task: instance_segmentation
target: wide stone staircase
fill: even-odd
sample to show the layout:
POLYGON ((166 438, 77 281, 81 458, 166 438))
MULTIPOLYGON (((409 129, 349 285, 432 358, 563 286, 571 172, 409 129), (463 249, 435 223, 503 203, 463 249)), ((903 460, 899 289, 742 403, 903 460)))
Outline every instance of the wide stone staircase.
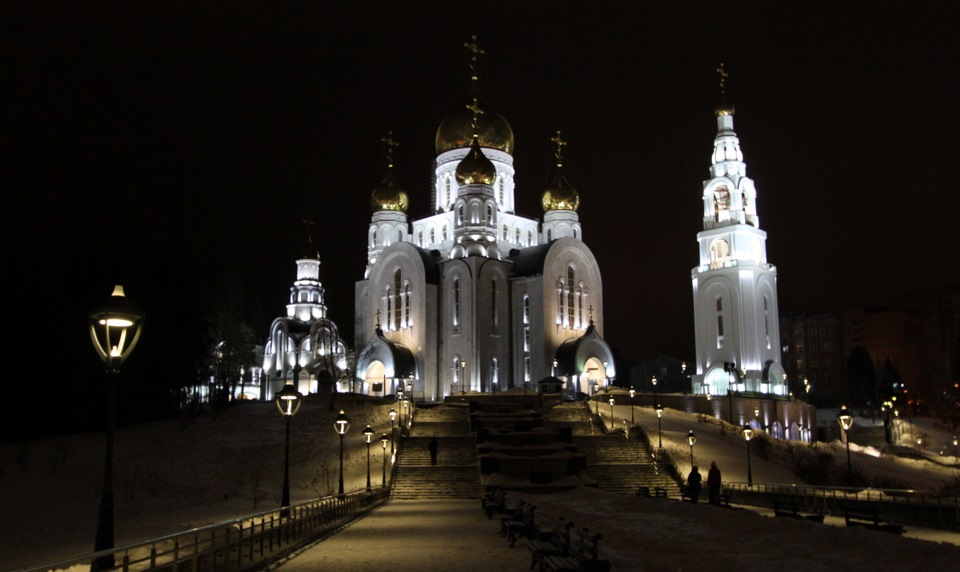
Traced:
POLYGON ((475 436, 469 432, 469 419, 467 407, 454 405, 420 405, 417 410, 410 435, 403 439, 392 488, 392 499, 471 499, 480 497, 480 478, 475 436), (437 466, 432 466, 428 446, 430 440, 435 437, 439 443, 437 466))

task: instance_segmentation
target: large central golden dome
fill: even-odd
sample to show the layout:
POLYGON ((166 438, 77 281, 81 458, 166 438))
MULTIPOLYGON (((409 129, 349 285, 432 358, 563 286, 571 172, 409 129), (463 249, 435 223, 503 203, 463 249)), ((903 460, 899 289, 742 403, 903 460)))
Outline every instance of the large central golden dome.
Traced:
MULTIPOLYGON (((470 147, 474 131, 472 127, 473 114, 467 108, 447 116, 442 122, 436 132, 435 145, 437 155, 451 150, 470 147)), ((493 111, 487 110, 478 118, 477 133, 481 147, 495 149, 512 155, 514 148, 514 135, 511 127, 503 116, 493 111)))

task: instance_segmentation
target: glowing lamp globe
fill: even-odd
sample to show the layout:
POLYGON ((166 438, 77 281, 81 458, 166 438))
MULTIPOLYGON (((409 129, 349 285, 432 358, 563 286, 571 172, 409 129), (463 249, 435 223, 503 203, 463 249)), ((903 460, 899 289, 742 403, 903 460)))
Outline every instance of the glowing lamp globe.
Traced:
POLYGON ((334 425, 335 429, 341 436, 346 434, 349 428, 350 424, 350 420, 345 414, 344 410, 340 410, 339 414, 334 421, 334 425))
POLYGON ((107 366, 108 370, 115 371, 127 358, 136 346, 141 332, 144 314, 133 309, 125 296, 123 286, 116 285, 111 296, 101 309, 90 315, 90 336, 97 353, 107 366))
POLYGON ((276 405, 281 414, 286 417, 292 417, 297 413, 302 402, 302 396, 294 387, 292 381, 287 383, 283 389, 276 394, 276 405))

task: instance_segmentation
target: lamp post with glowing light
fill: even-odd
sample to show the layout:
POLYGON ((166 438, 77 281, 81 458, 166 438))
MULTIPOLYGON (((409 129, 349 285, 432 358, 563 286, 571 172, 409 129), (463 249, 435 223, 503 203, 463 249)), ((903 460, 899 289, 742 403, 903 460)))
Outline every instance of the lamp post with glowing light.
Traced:
POLYGON ((753 436, 753 429, 748 425, 744 425, 742 431, 743 436, 746 441, 747 445, 748 474, 748 485, 752 485, 752 470, 751 465, 750 442, 753 436))
POLYGON ((847 453, 848 467, 848 486, 852 486, 852 469, 850 453, 850 444, 848 431, 853 425, 854 417, 850 414, 845 405, 843 405, 840 411, 837 415, 837 419, 838 423, 843 430, 847 453))
POLYGON ((957 436, 953 436, 952 441, 952 443, 955 449, 955 463, 959 462, 958 461, 958 458, 960 458, 960 447, 958 447, 958 443, 960 443, 957 436))
POLYGON ((686 437, 690 448, 690 463, 692 468, 694 465, 694 457, 693 448, 695 443, 697 439, 693 431, 691 429, 686 437))
POLYGON ((281 517, 289 517, 290 494, 289 479, 290 428, 290 422, 292 417, 297 413, 302 402, 302 396, 294 387, 292 379, 290 382, 286 383, 284 388, 276 394, 276 404, 279 411, 285 420, 285 443, 284 472, 281 501, 281 517))
POLYGON ((658 404, 657 387, 658 382, 657 378, 655 375, 651 377, 651 383, 653 387, 654 393, 654 399, 653 403, 655 408, 658 404))
POLYGON ((658 420, 658 449, 662 449, 662 420, 663 408, 661 404, 657 404, 656 408, 656 412, 658 420))
POLYGON ((390 444, 391 446, 391 462, 395 462, 395 444, 394 440, 395 430, 395 423, 397 416, 397 411, 392 408, 389 411, 389 415, 391 422, 390 444))
POLYGON ((465 373, 465 367, 466 363, 465 360, 461 360, 459 364, 460 368, 460 375, 461 391, 462 395, 465 395, 466 386, 465 373))
POLYGON ((373 439, 374 433, 373 429, 368 424, 362 432, 366 445, 367 453, 367 477, 366 488, 367 492, 371 492, 370 463, 370 447, 373 439))
MULTIPOLYGON (((94 551, 99 551, 114 548, 114 504, 113 481, 114 432, 116 409, 116 381, 120 367, 134 349, 139 339, 145 314, 132 309, 121 285, 117 285, 109 299, 103 307, 89 316, 90 334, 95 350, 105 364, 108 376, 106 444, 105 451, 103 484, 99 509, 94 551)), ((92 570, 101 570, 113 567, 115 563, 113 554, 97 558, 92 565, 92 570)))
POLYGON ((614 396, 609 398, 610 410, 610 424, 611 430, 614 426, 615 421, 614 418, 614 408, 615 400, 614 396))
POLYGON ((381 482, 382 486, 386 486, 386 452, 388 444, 391 440, 387 436, 386 434, 382 434, 380 438, 380 442, 382 449, 382 480, 381 482))
POLYGON ((631 402, 630 406, 631 410, 631 426, 635 425, 634 408, 634 398, 636 393, 635 389, 631 387, 629 391, 630 398, 631 402))
POLYGON ((342 496, 344 492, 343 463, 343 448, 344 436, 349 429, 350 424, 350 420, 345 414, 344 410, 340 410, 339 414, 334 421, 334 425, 335 429, 339 435, 340 440, 339 455, 339 479, 338 494, 342 496))

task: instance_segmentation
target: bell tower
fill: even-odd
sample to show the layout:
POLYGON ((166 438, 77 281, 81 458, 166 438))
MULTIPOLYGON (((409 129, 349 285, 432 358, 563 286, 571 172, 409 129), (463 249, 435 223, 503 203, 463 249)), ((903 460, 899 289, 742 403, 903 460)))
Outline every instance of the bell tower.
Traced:
POLYGON ((756 191, 753 180, 746 176, 746 166, 738 137, 734 130, 734 106, 726 102, 726 82, 728 75, 722 63, 718 69, 722 99, 715 111, 717 128, 710 168, 710 178, 703 183, 703 230, 698 233, 699 263, 692 271, 697 362, 693 379, 693 393, 710 394, 726 394, 728 390, 785 395, 787 386, 783 369, 780 364, 780 350, 776 277, 776 267, 767 260, 765 244, 767 233, 760 229, 756 206, 756 191))

